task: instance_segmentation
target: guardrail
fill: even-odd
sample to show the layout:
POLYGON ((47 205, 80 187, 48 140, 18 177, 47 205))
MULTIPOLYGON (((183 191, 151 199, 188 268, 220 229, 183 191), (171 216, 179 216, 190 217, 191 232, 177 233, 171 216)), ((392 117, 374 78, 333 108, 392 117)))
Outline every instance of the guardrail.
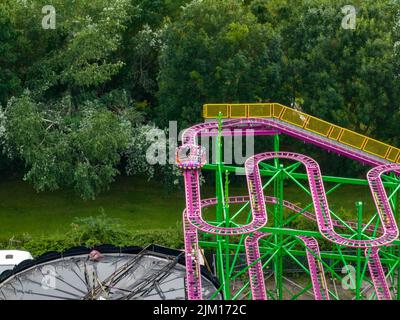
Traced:
POLYGON ((224 119, 247 118, 275 118, 303 129, 319 135, 333 141, 337 141, 343 144, 395 163, 400 163, 400 149, 379 141, 357 133, 304 113, 277 103, 257 103, 255 104, 205 104, 203 107, 203 117, 207 119, 214 119, 219 117, 219 113, 224 119))

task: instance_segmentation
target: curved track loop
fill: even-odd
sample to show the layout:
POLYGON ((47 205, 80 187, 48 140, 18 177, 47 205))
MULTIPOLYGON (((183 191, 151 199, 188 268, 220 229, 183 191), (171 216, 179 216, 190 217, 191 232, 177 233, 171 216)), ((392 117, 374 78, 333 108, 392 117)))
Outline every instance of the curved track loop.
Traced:
MULTIPOLYGON (((376 166, 389 163, 389 161, 374 156, 356 149, 349 148, 348 146, 338 144, 322 136, 317 136, 311 132, 305 131, 279 120, 270 118, 238 118, 240 119, 224 120, 222 124, 222 129, 230 129, 234 128, 245 129, 251 129, 255 126, 264 126, 267 128, 272 128, 277 130, 302 141, 310 143, 327 150, 356 160, 369 165, 376 166)), ((218 130, 219 125, 218 121, 211 121, 192 126, 184 131, 182 137, 183 144, 196 144, 196 140, 202 133, 206 133, 213 130, 218 130)), ((251 136, 253 133, 249 133, 251 136)))
POLYGON ((245 247, 247 263, 249 267, 248 271, 249 275, 249 279, 252 295, 252 300, 267 300, 264 276, 262 268, 262 263, 260 257, 259 247, 258 243, 259 239, 265 236, 267 236, 270 234, 260 232, 256 232, 251 236, 247 236, 245 240, 245 247))
POLYGON ((254 173, 254 168, 250 167, 246 167, 247 178, 250 196, 253 219, 251 223, 237 228, 231 228, 219 227, 208 224, 202 217, 201 212, 200 187, 199 184, 199 170, 185 170, 184 173, 186 200, 187 216, 191 224, 193 225, 202 231, 222 235, 235 235, 251 233, 263 227, 267 222, 267 217, 264 199, 256 196, 262 192, 261 178, 259 172, 254 173))
POLYGON ((379 256, 379 252, 380 248, 365 249, 365 255, 368 260, 368 266, 370 273, 371 278, 373 282, 378 300, 390 300, 392 299, 385 275, 379 256))
MULTIPOLYGON (((335 243, 349 247, 361 248, 376 247, 389 244, 395 240, 399 234, 398 228, 384 188, 381 179, 382 174, 396 170, 400 170, 400 165, 392 164, 379 166, 369 171, 367 177, 371 191, 383 228, 383 233, 380 237, 369 240, 356 240, 343 237, 334 230, 333 222, 330 215, 330 211, 323 184, 322 177, 318 163, 314 160, 301 154, 285 152, 268 152, 255 155, 246 161, 246 166, 249 162, 259 175, 258 164, 262 161, 278 158, 294 160, 302 163, 306 168, 308 179, 317 220, 317 224, 320 232, 325 238, 335 243)), ((261 201, 264 197, 262 189, 261 192, 256 194, 257 200, 261 201)))
MULTIPOLYGON (((186 280, 188 291, 188 298, 191 300, 197 300, 201 299, 201 278, 198 270, 200 270, 198 248, 198 239, 197 228, 190 223, 187 214, 186 208, 183 212, 184 230, 187 272, 186 275, 186 280)), ((253 299, 260 300, 264 300, 267 298, 265 292, 264 275, 259 271, 262 267, 261 262, 257 261, 260 257, 258 242, 260 238, 270 234, 259 232, 254 232, 253 236, 247 236, 245 241, 246 257, 249 266, 254 261, 258 262, 249 268, 250 283, 253 295, 253 299)), ((288 201, 284 200, 282 204, 286 208, 293 212, 313 221, 316 221, 315 214, 307 211, 288 201)), ((316 244, 313 244, 308 241, 310 250, 315 252, 315 255, 309 255, 307 251, 307 257, 309 265, 314 264, 318 267, 324 267, 318 264, 319 254, 319 250, 314 250, 316 244), (314 258, 315 262, 309 260, 314 258)), ((232 196, 227 199, 229 204, 243 204, 250 200, 249 196, 232 196)), ((201 208, 217 205, 218 198, 201 199, 201 208)), ((317 286, 322 282, 317 279, 312 279, 313 287, 313 291, 324 291, 327 286, 317 286)), ((278 201, 276 197, 264 196, 265 203, 277 205, 278 201)), ((333 225, 342 229, 348 228, 337 220, 333 220, 333 225)), ((368 258, 373 260, 374 265, 380 264, 380 260, 376 260, 376 255, 372 255, 368 258)), ((373 231, 374 226, 362 226, 368 230, 373 231)), ((347 222, 348 225, 356 227, 358 225, 354 222, 347 222)), ((302 240, 307 245, 304 239, 313 239, 315 238, 303 237, 297 237, 302 240)), ((380 280, 379 288, 386 284, 380 280)), ((371 272, 371 277, 378 272, 371 272)), ((320 297, 315 295, 316 299, 320 297)))
MULTIPOLYGON (((251 286, 252 296, 253 300, 267 300, 264 275, 263 272, 261 258, 259 250, 259 239, 270 234, 266 233, 256 232, 251 236, 247 236, 245 242, 245 247, 247 260, 250 286, 251 286)), ((316 300, 329 300, 329 296, 323 265, 322 266, 318 243, 316 239, 312 237, 307 237, 299 236, 298 238, 302 240, 307 248, 306 252, 314 294, 316 300)))
POLYGON ((185 254, 186 276, 186 286, 187 298, 190 300, 201 300, 202 298, 201 271, 200 270, 199 255, 198 234, 196 228, 190 224, 186 214, 186 209, 183 213, 183 226, 184 236, 185 254))
MULTIPOLYGON (((295 160, 301 162, 306 168, 310 188, 319 230, 322 235, 331 242, 349 247, 364 248, 374 248, 368 261, 371 275, 377 295, 378 299, 391 299, 381 263, 379 259, 377 247, 389 244, 398 238, 399 233, 388 198, 381 179, 381 174, 400 169, 400 165, 392 164, 386 165, 382 165, 372 169, 368 172, 367 177, 372 195, 381 221, 383 233, 380 237, 369 240, 358 240, 350 239, 340 236, 334 229, 323 184, 322 177, 318 163, 312 159, 301 154, 284 152, 269 152, 256 155, 248 159, 246 163, 256 164, 253 167, 258 171, 258 163, 265 160, 280 158, 295 160)), ((316 278, 311 275, 313 283, 321 285, 317 291, 322 291, 323 282, 315 282, 316 278)), ((264 197, 263 192, 256 196, 262 200, 264 197)))
MULTIPOLYGON (((392 164, 381 165, 369 171, 367 177, 371 191, 382 225, 382 235, 378 238, 367 240, 356 240, 343 237, 334 231, 334 224, 331 218, 328 204, 318 163, 309 157, 297 153, 281 152, 268 152, 253 156, 246 161, 245 168, 253 219, 252 223, 236 228, 224 228, 211 225, 204 221, 201 215, 201 205, 199 179, 199 169, 184 170, 187 215, 185 219, 185 227, 189 228, 186 219, 195 227, 205 232, 223 235, 234 235, 245 234, 257 231, 267 223, 267 216, 261 179, 258 164, 262 161, 278 158, 294 160, 302 163, 306 168, 310 188, 318 227, 321 234, 327 239, 332 242, 349 247, 362 248, 374 248, 389 244, 397 238, 399 233, 381 178, 382 174, 393 171, 400 171, 400 165, 392 164)), ((189 299, 201 299, 201 285, 195 275, 198 256, 198 244, 197 235, 185 230, 185 245, 187 260, 189 265, 187 278, 188 294, 189 299)), ((386 281, 380 281, 383 271, 378 255, 372 255, 370 261, 371 276, 375 279, 374 283, 378 298, 391 297, 380 292, 386 292, 385 285, 386 281)), ((195 132, 185 131, 184 136, 185 143, 195 143, 195 132)), ((253 297, 262 297, 266 294, 258 290, 259 286, 254 288, 253 297)), ((255 261, 250 254, 247 258, 250 265, 255 261)), ((254 250, 258 250, 258 243, 254 243, 254 250)), ((212 123, 207 123, 202 126, 210 125, 212 128, 212 123)))
MULTIPOLYGON (((316 221, 316 218, 314 212, 307 211, 295 204, 286 200, 283 200, 282 205, 287 209, 308 219, 312 221, 316 221)), ((242 204, 250 201, 250 196, 231 196, 227 198, 229 204, 242 204)), ((342 229, 346 229, 349 227, 353 228, 357 228, 357 222, 351 221, 346 221, 346 226, 338 220, 332 220, 333 226, 342 229)), ((214 206, 218 204, 218 198, 210 198, 206 199, 201 199, 201 209, 205 208, 209 206, 214 206)), ((274 197, 268 196, 264 196, 264 202, 267 204, 278 204, 278 199, 274 197)), ((375 226, 363 224, 361 229, 371 232, 375 231, 375 226)), ((217 232, 211 232, 206 228, 200 227, 196 227, 201 231, 209 233, 218 234, 217 232)), ((382 227, 377 228, 377 233, 382 233, 382 227)), ((184 209, 184 214, 186 214, 188 210, 184 209)))

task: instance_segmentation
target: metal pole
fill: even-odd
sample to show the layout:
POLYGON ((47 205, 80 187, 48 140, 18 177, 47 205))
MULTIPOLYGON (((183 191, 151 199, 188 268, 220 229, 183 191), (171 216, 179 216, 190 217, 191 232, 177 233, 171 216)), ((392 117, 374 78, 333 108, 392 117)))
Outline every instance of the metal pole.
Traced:
MULTIPOLYGON (((274 195, 278 200, 273 212, 274 227, 264 227, 259 231, 271 233, 269 244, 260 245, 260 252, 275 249, 276 253, 271 260, 274 264, 274 274, 276 285, 276 298, 283 299, 283 258, 287 256, 295 261, 305 256, 305 251, 294 247, 287 248, 282 246, 289 237, 300 235, 311 236, 322 239, 321 233, 308 230, 295 230, 283 227, 291 220, 283 221, 284 180, 286 177, 294 181, 302 190, 308 192, 295 180, 307 180, 307 175, 294 172, 296 166, 287 166, 287 175, 283 169, 280 159, 274 159, 274 163, 269 165, 261 166, 260 171, 261 176, 273 177, 274 185, 274 195)), ((221 290, 224 294, 225 299, 235 298, 230 287, 230 282, 247 271, 246 267, 240 267, 238 262, 240 253, 244 251, 243 241, 244 235, 239 243, 226 236, 216 235, 216 241, 211 240, 214 236, 209 238, 210 240, 198 242, 202 247, 216 250, 216 273, 221 282, 221 290), (233 259, 229 256, 231 251, 236 251, 233 259)), ((216 163, 205 165, 202 169, 215 171, 216 181, 216 196, 217 200, 216 213, 216 222, 220 226, 231 227, 238 211, 234 210, 231 215, 227 199, 229 192, 229 185, 228 172, 244 172, 244 168, 235 166, 228 166, 223 163, 222 119, 221 114, 218 119, 219 127, 216 142, 216 163)), ((332 244, 332 252, 321 252, 321 258, 326 259, 332 259, 332 267, 328 269, 337 280, 341 278, 333 269, 339 262, 356 264, 356 287, 355 294, 357 300, 364 298, 362 288, 363 280, 369 280, 365 276, 367 262, 362 249, 358 249, 353 253, 342 252, 341 248, 332 244)), ((388 253, 381 260, 386 266, 391 265, 397 271, 396 296, 400 300, 400 264, 394 265, 400 257, 400 240, 395 240, 392 248, 382 248, 382 251, 388 253), (387 255, 392 252, 392 256, 387 255)), ((357 179, 327 176, 323 176, 324 182, 331 182, 352 185, 368 185, 368 181, 364 179, 357 179)), ((365 236, 363 235, 362 220, 364 203, 358 202, 356 204, 358 225, 354 232, 357 239, 362 240, 365 236)), ((399 185, 398 180, 394 174, 390 179, 385 179, 383 185, 394 193, 399 185)), ((400 218, 397 207, 397 193, 390 199, 395 213, 396 221, 400 218)), ((273 135, 274 152, 280 152, 280 135, 273 135)), ((376 237, 377 227, 371 236, 376 237)), ((291 299, 297 296, 291 294, 291 299)), ((307 205, 303 210, 309 209, 307 205)))
MULTIPOLYGON (((217 168, 216 173, 216 196, 217 200, 216 213, 216 219, 218 223, 225 222, 224 217, 224 198, 222 180, 222 172, 223 168, 222 157, 222 115, 220 112, 218 119, 218 135, 216 141, 216 164, 217 168)), ((217 235, 216 238, 217 244, 218 244, 216 252, 217 256, 217 272, 218 276, 222 283, 223 289, 224 299, 230 299, 230 293, 228 280, 225 276, 224 254, 225 242, 222 236, 217 235)))
MULTIPOLYGON (((276 255, 274 263, 274 269, 276 286, 277 294, 277 299, 282 301, 283 297, 283 252, 282 248, 279 248, 283 240, 283 234, 276 234, 274 238, 275 244, 278 248, 278 252, 276 255)), ((274 183, 274 196, 278 199, 278 203, 275 207, 274 214, 274 228, 282 228, 283 216, 283 169, 278 175, 274 183)), ((274 135, 274 151, 279 153, 280 149, 280 140, 279 135, 274 135)), ((281 170, 282 167, 278 158, 276 158, 273 160, 277 170, 281 170)))
MULTIPOLYGON (((229 292, 226 296, 225 294, 226 299, 230 299, 231 297, 230 286, 230 251, 229 247, 230 239, 228 235, 224 238, 226 239, 224 243, 225 249, 225 289, 228 293, 229 292)), ((229 227, 230 225, 229 203, 228 199, 229 197, 229 171, 225 171, 225 199, 224 203, 225 223, 226 221, 225 227, 229 227)))
MULTIPOLYGON (((359 300, 361 299, 361 288, 362 284, 361 269, 361 255, 362 253, 360 248, 358 248, 357 251, 357 257, 356 278, 356 299, 359 300)), ((356 202, 357 216, 358 220, 357 221, 357 234, 358 240, 362 240, 362 219, 363 203, 361 202, 356 202)))

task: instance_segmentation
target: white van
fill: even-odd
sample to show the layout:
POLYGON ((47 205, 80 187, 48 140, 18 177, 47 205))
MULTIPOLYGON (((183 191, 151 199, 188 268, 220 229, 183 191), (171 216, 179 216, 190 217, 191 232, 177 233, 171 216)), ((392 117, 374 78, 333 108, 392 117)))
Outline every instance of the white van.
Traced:
POLYGON ((25 260, 32 259, 33 259, 32 255, 28 252, 27 251, 15 250, 0 250, 0 275, 3 271, 7 270, 12 269, 21 262, 25 260))

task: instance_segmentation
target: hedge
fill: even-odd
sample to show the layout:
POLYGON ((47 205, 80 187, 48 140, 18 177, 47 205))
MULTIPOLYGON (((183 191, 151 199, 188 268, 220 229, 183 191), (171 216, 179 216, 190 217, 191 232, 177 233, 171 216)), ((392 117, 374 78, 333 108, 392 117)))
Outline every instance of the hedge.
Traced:
POLYGON ((138 230, 130 230, 119 223, 116 219, 110 218, 103 214, 95 217, 79 218, 75 218, 68 231, 62 234, 60 233, 35 237, 26 234, 15 236, 10 239, 0 239, 0 249, 16 249, 29 251, 34 256, 38 256, 46 252, 53 251, 60 252, 71 247, 83 245, 89 247, 102 244, 111 244, 117 246, 145 246, 149 244, 154 244, 179 249, 184 247, 183 240, 182 226, 178 224, 175 228, 166 229, 138 230))

